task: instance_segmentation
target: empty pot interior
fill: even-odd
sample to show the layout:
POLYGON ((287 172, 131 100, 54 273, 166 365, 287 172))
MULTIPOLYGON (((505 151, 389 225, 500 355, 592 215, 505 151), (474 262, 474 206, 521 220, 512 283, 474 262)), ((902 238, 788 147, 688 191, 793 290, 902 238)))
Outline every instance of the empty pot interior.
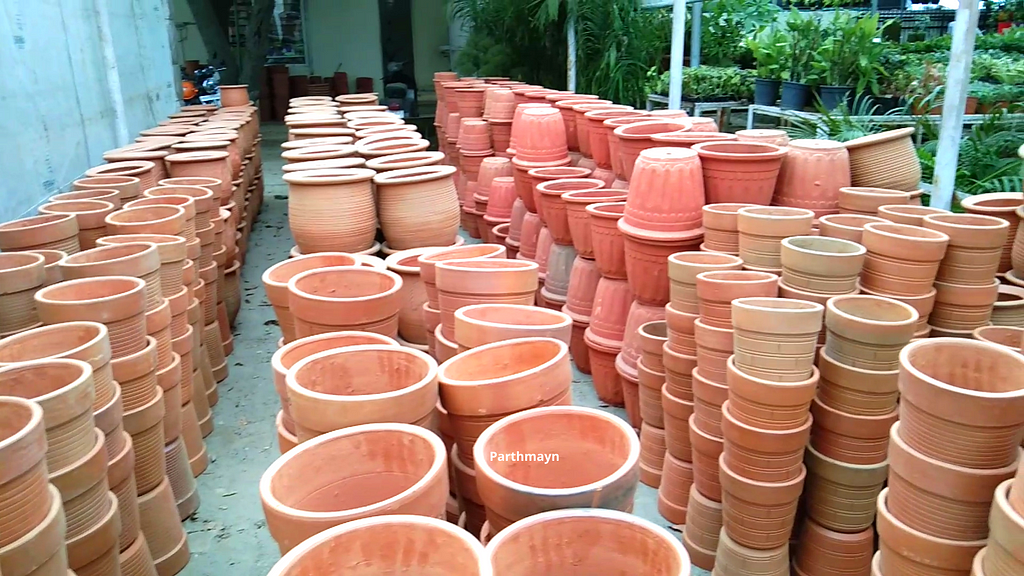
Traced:
POLYGON ((964 345, 959 342, 943 340, 922 341, 922 344, 905 349, 905 361, 921 373, 950 386, 985 393, 1008 393, 1024 389, 1024 358, 1012 352, 983 345, 964 345))
POLYGON ((270 488, 273 495, 284 506, 308 512, 336 512, 355 509, 376 504, 405 492, 429 472, 436 458, 433 446, 424 438, 396 430, 375 430, 338 437, 293 451, 294 456, 288 459, 273 477, 270 488))
POLYGON ((0 224, 0 230, 14 230, 28 228, 48 224, 72 218, 75 216, 64 214, 49 214, 29 217, 0 224))
POLYGON ((587 413, 573 412, 550 412, 512 422, 496 430, 483 447, 488 465, 500 476, 514 482, 539 489, 559 489, 583 486, 606 479, 622 467, 630 459, 630 444, 628 436, 622 428, 605 419, 587 413), (503 461, 494 454, 540 455, 539 461, 503 461), (545 460, 544 455, 553 455, 545 460))
POLYGON ((328 255, 316 255, 302 258, 290 259, 273 268, 268 276, 272 282, 285 284, 293 277, 303 272, 319 268, 343 266, 354 266, 359 264, 355 257, 345 254, 332 254, 328 255))
POLYGON ((89 250, 68 256, 63 263, 69 265, 81 265, 108 262, 132 256, 146 251, 154 247, 150 244, 134 243, 128 244, 117 244, 89 250))
POLYGON ((76 302, 110 297, 126 293, 140 286, 142 281, 133 281, 126 278, 108 277, 101 277, 80 282, 70 282, 59 283, 49 287, 40 292, 45 300, 60 302, 76 302))
POLYGON ((304 388, 317 393, 345 396, 380 394, 397 391, 419 383, 429 374, 429 365, 419 357, 408 353, 397 347, 386 350, 377 349, 365 350, 341 350, 309 362, 295 374, 296 381, 304 388))
POLYGON ((159 205, 157 206, 151 206, 125 209, 115 212, 110 215, 111 220, 117 223, 145 223, 172 217, 184 210, 175 206, 159 205))
POLYGON ((7 339, 0 343, 0 362, 4 363, 21 362, 50 357, 68 352, 79 348, 94 341, 100 334, 98 327, 85 324, 65 324, 56 325, 53 329, 46 329, 24 333, 7 339))
POLYGON ((989 326, 979 329, 976 333, 981 340, 1009 347, 1016 350, 1021 348, 1024 341, 1024 330, 1012 327, 994 326, 989 326))
MULTIPOLYGON (((0 258, 0 271, 6 271, 31 266, 40 262, 40 255, 33 253, 24 253, 14 252, 12 253, 4 253, 2 258, 0 258)), ((42 261, 45 263, 45 259, 42 261)))
POLYGON ((15 365, 0 372, 0 396, 13 396, 28 399, 35 399, 52 393, 73 383, 84 375, 80 365, 60 362, 60 363, 25 366, 26 365, 15 365))
POLYGON ((445 372, 445 380, 471 382, 509 377, 538 367, 556 358, 562 350, 556 341, 544 340, 511 340, 498 345, 477 348, 460 355, 447 366, 445 372))
POLYGON ((392 343, 387 337, 376 335, 372 333, 353 333, 351 334, 310 339, 305 341, 301 340, 281 354, 279 359, 283 369, 288 370, 301 360, 319 352, 350 346, 363 345, 391 345, 392 343))
POLYGON ((832 301, 832 305, 838 310, 856 318, 877 322, 889 323, 910 321, 914 316, 912 308, 903 305, 887 298, 867 297, 837 298, 832 301))
POLYGON ((377 273, 373 269, 355 268, 322 270, 305 276, 296 280, 296 288, 302 293, 325 298, 363 298, 378 295, 395 287, 394 279, 389 276, 377 273))
POLYGON ((786 239, 786 242, 795 248, 805 251, 832 254, 859 254, 865 251, 861 245, 851 242, 839 239, 823 237, 802 236, 804 237, 794 237, 786 239))
POLYGON ((0 400, 0 446, 19 433, 31 422, 32 416, 32 411, 28 406, 21 403, 9 400, 5 402, 0 400))
POLYGON ((496 306, 483 306, 460 309, 464 316, 469 319, 488 324, 518 326, 553 326, 561 324, 566 320, 564 316, 542 308, 529 306, 494 305, 496 306))
POLYGON ((667 329, 667 321, 655 321, 641 325, 639 329, 643 334, 656 339, 663 339, 667 340, 668 336, 667 329))
POLYGON ((1018 302, 1024 299, 1024 295, 1015 293, 1000 291, 997 296, 997 302, 1018 302))
POLYGON ((659 575, 680 574, 684 567, 682 560, 669 544, 642 527, 615 520, 582 515, 573 517, 552 519, 522 527, 509 534, 489 551, 494 572, 503 576, 587 576, 603 574, 659 575))
POLYGON ((455 249, 443 251, 422 256, 423 260, 434 262, 463 259, 487 257, 496 254, 501 248, 492 244, 479 244, 477 245, 466 245, 455 249))

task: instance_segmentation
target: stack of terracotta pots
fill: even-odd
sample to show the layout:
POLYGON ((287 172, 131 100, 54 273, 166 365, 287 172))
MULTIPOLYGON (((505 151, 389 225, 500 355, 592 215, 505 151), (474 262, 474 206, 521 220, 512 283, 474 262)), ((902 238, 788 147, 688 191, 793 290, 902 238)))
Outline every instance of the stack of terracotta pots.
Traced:
POLYGON ((723 507, 723 530, 717 553, 717 562, 733 563, 739 558, 769 558, 765 574, 785 574, 789 571, 788 552, 799 500, 807 473, 803 461, 813 419, 810 410, 819 377, 818 369, 814 366, 816 346, 823 319, 823 306, 813 302, 776 298, 741 298, 731 301, 735 352, 727 361, 728 399, 721 406, 722 453, 719 457, 720 485, 723 507))
POLYGON ((918 314, 918 323, 914 337, 923 338, 930 334, 929 316, 935 305, 938 290, 933 286, 941 262, 945 255, 950 238, 943 232, 916 226, 883 222, 869 222, 856 232, 863 235, 861 242, 867 252, 859 284, 862 293, 898 300, 914 308, 918 314))
MULTIPOLYGON (((512 141, 510 146, 514 146, 515 153, 512 159, 513 171, 517 194, 527 209, 528 213, 540 223, 539 209, 534 187, 540 182, 529 173, 534 169, 561 167, 570 165, 564 123, 558 110, 546 104, 527 107, 521 106, 516 109, 516 115, 512 125, 512 141)), ((540 226, 532 226, 528 229, 524 226, 522 244, 536 247, 537 238, 540 234, 540 226)), ((535 250, 521 250, 519 257, 532 260, 537 258, 535 250)))
POLYGON ((739 255, 738 211, 742 208, 756 206, 753 204, 733 203, 735 204, 709 204, 702 207, 704 232, 704 241, 701 246, 703 250, 734 255, 739 255))
MULTIPOLYGON (((815 302, 824 305, 830 299, 837 296, 851 295, 859 293, 858 282, 867 250, 857 243, 841 239, 813 236, 794 236, 782 240, 780 259, 783 268, 779 282, 779 292, 782 297, 815 302)), ((826 336, 824 328, 819 337, 819 346, 824 345, 826 336)))
POLYGON ((949 239, 948 247, 938 269, 934 285, 936 292, 934 307, 928 320, 936 336, 970 337, 974 329, 990 324, 993 307, 999 296, 999 282, 996 278, 1001 262, 1008 233, 1009 224, 1005 219, 976 214, 934 214, 924 217, 924 227, 945 234, 949 239))
MULTIPOLYGON (((618 162, 618 158, 613 158, 611 150, 611 140, 618 142, 612 133, 614 126, 606 125, 606 121, 622 117, 648 118, 646 113, 634 110, 628 106, 613 105, 608 101, 580 100, 568 100, 576 124, 575 128, 580 152, 586 147, 587 151, 580 163, 587 165, 593 161, 594 169, 592 176, 610 186, 616 182, 614 167, 618 162)), ((560 107, 566 102, 560 102, 555 105, 560 107)))
MULTIPOLYGON (((436 105, 434 119, 434 124, 438 137, 438 141, 443 147, 446 143, 446 127, 444 122, 447 118, 448 110, 449 105, 446 100, 446 94, 442 87, 446 83, 458 81, 458 76, 455 72, 447 71, 434 73, 433 82, 436 99, 436 105)), ((451 106, 457 106, 453 102, 451 106)))
MULTIPOLYGON (((538 246, 538 263, 546 263, 542 290, 538 293, 539 304, 559 311, 567 304, 572 272, 578 255, 573 243, 572 230, 569 224, 568 204, 563 198, 564 194, 583 193, 603 189, 603 183, 598 180, 586 178, 557 178, 551 179, 539 174, 545 171, 563 171, 569 168, 558 169, 537 169, 530 172, 540 180, 535 189, 538 200, 538 207, 543 215, 551 242, 546 254, 540 253, 542 247, 538 246)), ((589 173, 587 169, 571 168, 575 171, 589 173)))
POLYGON ((290 311, 294 317, 296 338, 344 330, 358 330, 378 333, 394 338, 398 333, 398 316, 401 305, 399 294, 402 284, 402 278, 391 271, 363 266, 337 266, 316 268, 297 274, 288 281, 288 301, 290 311))
POLYGON ((813 211, 802 208, 772 207, 755 206, 740 208, 737 212, 737 227, 739 234, 739 255, 743 260, 745 269, 779 274, 782 272, 781 249, 782 240, 792 236, 806 236, 811 234, 815 215, 813 211))
POLYGON ((1016 541, 1024 535, 1024 464, 1018 470, 1014 479, 1005 481, 996 488, 989 520, 990 533, 987 546, 978 552, 972 564, 972 571, 980 575, 999 574, 1008 570, 1012 573, 1024 571, 1024 560, 1018 557, 1016 541))
POLYGON ((1003 246, 998 272, 1002 274, 1013 269, 1012 257, 1015 240, 1018 235, 1021 217, 1017 213, 1017 209, 1024 204, 1024 193, 1016 192, 1001 192, 975 195, 964 199, 961 204, 965 211, 969 213, 996 217, 1007 221, 1009 226, 1006 241, 1003 246))
POLYGON ((1008 482, 1019 468, 1024 392, 1024 357, 1010 350, 984 342, 953 338, 934 338, 911 343, 900 352, 900 421, 890 429, 888 486, 877 499, 877 526, 880 542, 874 565, 877 573, 886 575, 938 570, 949 574, 1013 574, 1015 560, 1005 566, 1010 571, 1000 571, 995 564, 984 562, 988 554, 979 554, 991 534, 997 545, 989 562, 1000 559, 999 543, 1009 536, 999 510, 1005 510, 1008 482))

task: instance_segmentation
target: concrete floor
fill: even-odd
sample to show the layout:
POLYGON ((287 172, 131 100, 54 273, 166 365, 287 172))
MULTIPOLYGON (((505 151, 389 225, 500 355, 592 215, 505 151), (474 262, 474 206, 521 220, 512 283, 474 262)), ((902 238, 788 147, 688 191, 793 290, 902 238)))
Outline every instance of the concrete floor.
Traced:
MULTIPOLYGON (((272 308, 266 299, 260 279, 262 272, 269 266, 286 258, 293 244, 287 222, 287 187, 282 180, 280 144, 286 138, 282 125, 264 125, 262 154, 265 183, 264 205, 250 236, 247 258, 242 271, 243 301, 234 329, 234 352, 228 360, 230 375, 219 387, 220 400, 214 409, 215 430, 206 440, 211 462, 206 472, 197 479, 201 501, 199 511, 184 524, 193 558, 181 576, 223 576, 227 574, 259 576, 267 573, 279 558, 278 548, 267 531, 258 491, 259 481, 264 471, 279 456, 275 427, 275 418, 280 406, 271 378, 270 361, 280 335, 272 308)), ((634 513, 680 535, 657 511, 657 491, 640 483, 636 495, 634 513)), ((624 417, 624 411, 601 404, 595 395, 590 377, 574 370, 573 403, 579 406, 598 407, 624 417)), ((708 572, 694 568, 694 576, 708 576, 708 572)))

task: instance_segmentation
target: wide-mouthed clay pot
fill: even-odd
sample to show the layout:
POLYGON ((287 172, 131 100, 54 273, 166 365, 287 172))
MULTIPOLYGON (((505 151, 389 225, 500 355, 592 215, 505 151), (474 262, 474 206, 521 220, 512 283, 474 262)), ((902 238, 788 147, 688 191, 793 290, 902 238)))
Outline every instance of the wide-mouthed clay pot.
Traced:
POLYGON ((1024 328, 1001 326, 986 326, 973 330, 972 337, 976 340, 982 341, 1007 347, 1015 351, 1019 351, 1024 352, 1024 328))
POLYGON ((124 235, 106 236, 97 241, 97 246, 106 246, 141 243, 149 243, 155 245, 160 262, 160 268, 159 272, 161 293, 165 298, 171 298, 180 292, 184 279, 184 269, 188 254, 188 244, 182 237, 176 236, 153 234, 128 234, 124 235))
POLYGON ((420 167, 388 171, 375 176, 378 212, 382 229, 390 247, 399 250, 429 246, 447 246, 457 234, 459 222, 459 202, 452 177, 456 171, 452 166, 424 166, 420 167))
POLYGON ((435 279, 443 334, 448 339, 455 339, 455 311, 463 307, 475 304, 496 303, 532 305, 539 286, 538 282, 539 264, 530 261, 487 258, 472 260, 448 260, 435 263, 435 279))
MULTIPOLYGON (((995 491, 995 497, 989 522, 991 528, 989 542, 981 562, 985 568, 985 574, 998 574, 1001 567, 1009 568, 1012 573, 1017 571, 1024 570, 1024 562, 1021 558, 1015 540, 1024 530, 1024 521, 1019 510, 1015 508, 1012 493, 1016 484, 1012 481, 1006 481, 998 486, 995 491)), ((974 565, 978 564, 977 557, 974 565)))
POLYGON ((149 184, 143 189, 140 179, 132 176, 100 176, 98 177, 84 177, 73 182, 72 186, 75 191, 86 190, 118 190, 118 198, 122 204, 139 196, 143 190, 152 187, 154 184, 149 184))
POLYGON ((111 213, 106 217, 107 231, 109 235, 134 234, 160 234, 180 236, 184 232, 186 221, 185 210, 178 206, 162 205, 127 208, 111 213))
POLYGON ((1001 468, 1016 461, 1022 437, 1021 423, 1024 413, 1024 356, 1003 347, 983 342, 957 338, 934 338, 912 342, 900 352, 900 404, 901 418, 900 435, 907 445, 928 457, 958 466, 981 469, 1001 468))
POLYGON ((613 203, 625 202, 628 190, 599 189, 587 191, 573 191, 562 193, 562 199, 565 204, 569 229, 573 244, 579 254, 587 258, 594 258, 594 252, 590 218, 586 209, 588 205, 615 202, 613 203))
POLYGON ((476 347, 449 359, 439 367, 438 374, 442 406, 448 411, 448 418, 463 461, 471 465, 474 444, 481 433, 491 424, 510 414, 537 407, 572 403, 569 391, 572 378, 567 345, 559 340, 535 337, 503 341, 476 347))
POLYGON ((802 473, 804 452, 810 433, 813 418, 809 418, 801 425, 791 429, 779 430, 768 430, 744 424, 733 417, 728 399, 722 405, 721 431, 724 442, 723 459, 735 473, 748 479, 766 482, 784 482, 792 480, 802 473))
POLYGON ((35 292, 46 283, 45 259, 43 255, 36 253, 9 252, 0 254, 0 305, 3 311, 0 315, 0 334, 6 336, 40 325, 34 297, 35 292))
POLYGON ((129 276, 139 278, 145 282, 146 302, 147 312, 152 312, 164 303, 160 279, 160 258, 155 243, 130 243, 97 247, 67 257, 60 264, 62 275, 66 280, 106 276, 129 276))
POLYGON ((702 163, 705 186, 705 196, 708 204, 741 202, 763 205, 770 204, 777 178, 784 158, 788 152, 786 148, 758 142, 726 142, 706 142, 695 145, 691 148, 697 152, 702 163))
POLYGON ((918 189, 921 178, 921 170, 912 139, 915 128, 900 128, 858 138, 845 143, 850 156, 851 181, 853 186, 886 188, 905 191, 912 191, 918 189))
POLYGON ((462 351, 491 343, 527 337, 550 337, 569 344, 572 324, 572 319, 564 313, 533 306, 502 304, 479 304, 459 308, 455 313, 455 340, 462 351))
POLYGON ((739 270, 742 266, 742 260, 735 256, 711 252, 691 251, 672 254, 668 258, 668 272, 670 284, 670 298, 673 306, 677 311, 693 314, 699 314, 699 299, 697 293, 697 276, 703 272, 726 270, 739 270))
POLYGON ((280 559, 268 573, 272 576, 297 576, 329 570, 333 566, 344 566, 352 576, 372 576, 384 573, 414 572, 418 573, 457 574, 468 576, 491 576, 493 572, 486 558, 483 546, 475 537, 456 525, 438 519, 407 514, 390 514, 354 520, 328 529, 299 544, 280 559), (416 559, 411 562, 402 554, 394 554, 395 550, 410 550, 416 559))
POLYGON ((294 317, 289 307, 288 282, 294 277, 303 272, 319 268, 345 266, 356 266, 360 264, 352 254, 332 252, 307 255, 289 259, 278 263, 264 271, 262 279, 267 297, 273 308, 286 343, 294 340, 295 336, 294 317))
POLYGON ((94 247, 98 238, 103 236, 106 232, 105 217, 118 208, 112 203, 99 200, 75 200, 73 201, 52 202, 39 206, 39 213, 44 214, 73 214, 76 218, 79 228, 78 237, 80 248, 84 250, 94 247))
POLYGON ((743 259, 745 268, 772 272, 781 271, 781 241, 787 237, 811 235, 814 213, 808 209, 779 207, 757 207, 741 208, 737 213, 737 225, 739 233, 739 255, 743 259))
POLYGON ((320 434, 355 425, 379 422, 392 422, 429 425, 437 402, 437 379, 436 362, 424 353, 405 347, 396 347, 389 344, 368 344, 326 350, 312 354, 296 362, 285 376, 291 417, 295 423, 300 443, 320 434))
POLYGON ((374 332, 395 338, 398 330, 398 313, 401 305, 400 292, 402 285, 401 277, 390 271, 364 267, 341 266, 308 270, 292 277, 288 282, 289 308, 294 318, 296 337, 302 337, 341 330, 361 330, 374 332))
POLYGON ((260 482, 260 494, 268 529, 284 554, 312 536, 334 526, 362 518, 395 514, 411 514, 430 517, 443 517, 449 490, 446 455, 443 442, 433 433, 416 426, 393 424, 365 424, 331 432, 299 445, 276 460, 263 475, 260 482), (339 461, 348 462, 346 466, 336 466, 339 461))
MULTIPOLYGON (((169 155, 164 159, 167 164, 170 176, 175 178, 186 177, 196 177, 213 178, 221 180, 220 190, 214 190, 215 195, 223 202, 232 195, 232 169, 230 161, 230 154, 225 150, 200 150, 198 151, 181 152, 169 155)), ((142 186, 143 190, 153 187, 155 183, 147 186, 143 181, 142 186)))
POLYGON ((719 203, 705 205, 702 209, 703 215, 704 239, 703 250, 738 255, 739 251, 738 241, 739 237, 737 215, 739 209, 757 205, 746 203, 719 203))
POLYGON ((859 243, 862 239, 864 226, 869 223, 885 223, 889 220, 874 216, 867 216, 847 214, 831 214, 819 218, 819 236, 837 238, 859 243))
POLYGON ((748 425, 770 430, 780 430, 791 429, 804 423, 806 419, 819 377, 818 369, 812 367, 811 376, 805 380, 783 382, 760 379, 748 375, 738 369, 732 357, 727 362, 727 372, 728 398, 733 401, 732 414, 738 421, 748 425))
POLYGON ((722 503, 707 498, 698 491, 695 486, 690 486, 687 505, 687 515, 683 538, 683 544, 689 555, 693 565, 711 571, 716 563, 716 552, 718 548, 722 521, 722 503))
POLYGON ((999 269, 1004 245, 1008 237, 1009 222, 993 216, 973 214, 934 214, 925 217, 923 227, 941 232, 949 237, 949 244, 936 276, 936 281, 967 286, 981 286, 988 285, 999 269))
POLYGON ((869 574, 874 548, 874 530, 869 528, 853 533, 839 533, 824 527, 811 520, 805 520, 799 528, 800 540, 794 561, 794 572, 801 575, 822 573, 847 567, 858 570, 859 574, 869 574))
POLYGON ((826 528, 844 533, 852 533, 869 528, 874 522, 877 496, 884 484, 887 476, 888 466, 885 462, 868 465, 851 464, 822 455, 812 446, 808 446, 804 460, 807 470, 804 492, 805 505, 808 517, 826 528))
POLYGON ((825 307, 814 302, 781 298, 741 298, 732 301, 732 319, 735 336, 734 342, 735 354, 732 361, 737 370, 747 376, 781 383, 806 381, 811 375, 816 355, 818 336, 821 330, 825 307))
POLYGON ((924 217, 928 215, 950 213, 945 209, 907 204, 888 204, 877 207, 877 216, 895 223, 909 225, 922 226, 924 221, 924 217))
POLYGON ((57 324, 70 321, 93 321, 105 324, 108 330, 113 357, 118 358, 136 353, 146 346, 145 282, 137 278, 121 276, 106 276, 66 281, 39 290, 35 297, 41 321, 45 324, 57 324))
POLYGON ((375 175, 372 170, 357 168, 347 169, 321 169, 288 174, 283 177, 289 186, 289 224, 299 249, 305 254, 328 251, 358 252, 373 244, 377 224, 371 179, 375 175))
POLYGON ((801 463, 799 473, 795 478, 781 482, 768 482, 752 480, 740 475, 730 467, 723 454, 719 459, 721 474, 723 513, 723 532, 740 546, 757 549, 771 549, 787 545, 793 528, 797 506, 806 476, 806 469, 801 463))
POLYGON ((434 251, 421 255, 419 259, 421 279, 423 281, 429 303, 433 309, 438 309, 435 267, 436 263, 451 260, 464 260, 480 258, 502 259, 506 257, 506 250, 505 246, 494 244, 472 244, 451 248, 439 248, 434 251))
POLYGON ((580 572, 590 574, 606 573, 639 574, 657 573, 667 576, 684 576, 690 574, 691 567, 688 555, 677 538, 661 527, 628 513, 611 510, 591 509, 578 509, 545 512, 521 520, 491 538, 487 546, 487 554, 496 576, 523 576, 542 573, 554 576, 566 576, 580 572))
POLYGON ((143 191, 156 185, 158 175, 163 173, 162 169, 158 173, 155 161, 135 160, 133 161, 112 162, 91 168, 84 173, 87 178, 119 177, 132 177, 138 179, 138 187, 133 189, 125 187, 125 192, 134 192, 133 196, 122 196, 122 202, 129 201, 143 191))
POLYGON ((920 227, 886 223, 865 223, 861 243, 868 250, 860 282, 863 287, 875 293, 888 294, 899 296, 921 296, 931 291, 935 277, 949 242, 949 236, 941 232, 920 227))
POLYGON ((877 214, 880 207, 884 205, 909 204, 910 193, 899 190, 867 187, 844 187, 839 190, 838 203, 840 213, 869 216, 873 216, 877 214))
MULTIPOLYGON (((32 533, 45 519, 51 504, 46 465, 47 440, 45 434, 43 409, 36 402, 6 395, 0 398, 0 414, 4 423, 0 430, 0 454, 5 464, 0 474, 0 500, 5 506, 25 510, 21 515, 4 515, 0 520, 0 542, 4 549, 32 533)), ((60 494, 54 489, 59 507, 60 494)))
POLYGON ((603 189, 604 185, 602 181, 590 178, 567 178, 540 182, 536 188, 539 197, 539 205, 543 210, 544 217, 553 240, 556 244, 565 245, 573 244, 572 229, 570 225, 567 202, 563 198, 566 193, 576 194, 597 191, 603 189))
POLYGON ((864 247, 852 242, 840 239, 815 236, 793 236, 782 240, 780 258, 782 269, 781 279, 787 285, 794 288, 823 295, 838 295, 849 294, 857 289, 857 281, 863 267, 866 251, 864 247))
POLYGON ((845 366, 878 372, 886 372, 898 369, 900 351, 913 338, 918 320, 918 313, 911 306, 895 300, 868 295, 835 296, 827 301, 825 321, 828 332, 825 351, 830 357, 845 366))
POLYGON ((43 214, 9 221, 0 225, 0 249, 7 252, 37 250, 57 250, 70 254, 76 253, 80 250, 78 222, 74 214, 43 214))
MULTIPOLYGON (((775 298, 778 294, 778 276, 773 273, 744 270, 713 270, 698 273, 696 277, 696 292, 698 300, 698 311, 702 321, 709 326, 725 329, 732 329, 732 301, 739 298, 754 297, 775 298)), ((678 310, 673 303, 673 309, 678 310)))
POLYGON ((1018 192, 999 192, 969 196, 961 201, 961 205, 966 212, 996 217, 1007 221, 1009 225, 1008 235, 1000 259, 999 272, 1003 273, 1013 268, 1012 257, 1015 238, 1019 235, 1020 221, 1018 210, 1024 203, 1024 193, 1018 192))
POLYGON ((505 417, 484 431, 473 448, 478 490, 485 506, 492 531, 499 532, 518 520, 549 510, 584 507, 631 511, 639 474, 640 443, 632 429, 618 417, 594 409, 575 407, 547 407, 532 409, 505 417), (507 454, 546 453, 557 454, 557 461, 521 462, 507 454), (552 438, 560 438, 567 443, 560 447, 552 443, 552 438))

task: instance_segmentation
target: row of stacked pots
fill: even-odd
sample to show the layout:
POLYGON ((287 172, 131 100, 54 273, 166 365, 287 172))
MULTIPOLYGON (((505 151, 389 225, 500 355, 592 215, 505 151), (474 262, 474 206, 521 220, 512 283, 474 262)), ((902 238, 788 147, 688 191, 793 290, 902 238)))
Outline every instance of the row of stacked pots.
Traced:
POLYGON ((232 349, 231 327, 240 305, 240 268, 249 232, 262 200, 258 113, 246 99, 235 107, 188 106, 138 137, 134 144, 103 154, 108 163, 91 169, 66 192, 55 195, 39 208, 40 215, 0 224, 0 419, 4 422, 0 445, 0 573, 17 576, 172 576, 183 569, 191 556, 182 522, 200 507, 195 478, 210 464, 203 438, 213 431, 211 407, 217 403, 217 384, 229 375, 225 357, 232 349))

